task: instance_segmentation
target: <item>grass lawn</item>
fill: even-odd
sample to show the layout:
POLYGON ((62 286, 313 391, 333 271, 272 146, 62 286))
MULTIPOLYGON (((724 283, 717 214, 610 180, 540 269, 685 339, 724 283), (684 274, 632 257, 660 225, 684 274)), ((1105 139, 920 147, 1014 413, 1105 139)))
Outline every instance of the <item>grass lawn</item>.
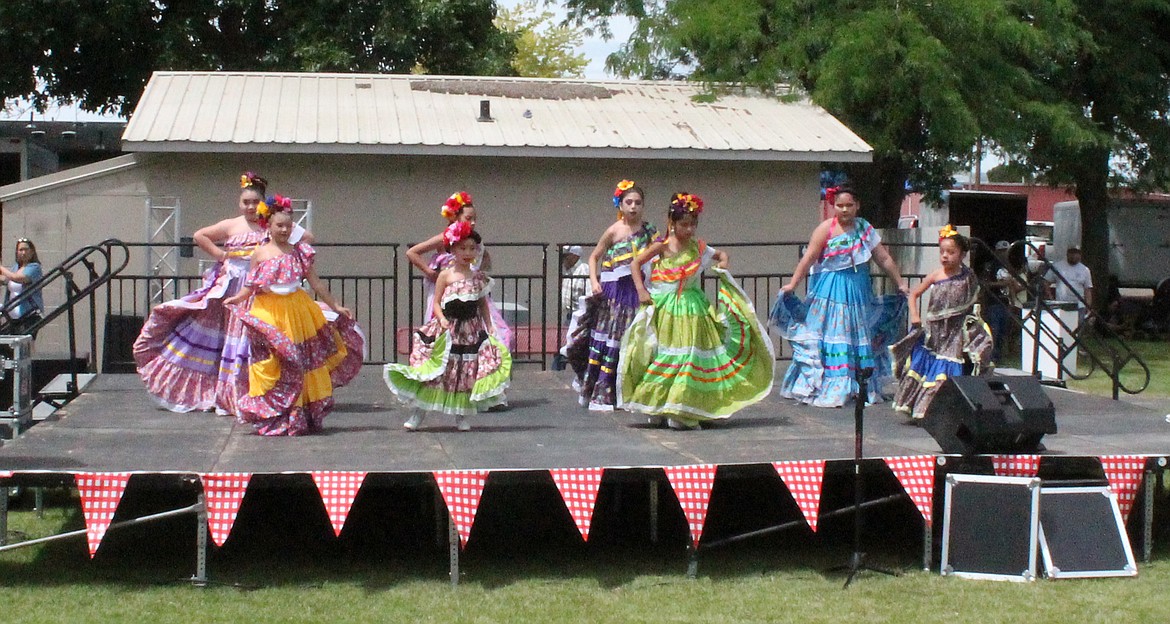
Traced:
MULTIPOLYGON (((1150 370, 1150 378, 1149 387, 1137 396, 1146 397, 1170 397, 1170 343, 1162 341, 1127 341, 1128 345, 1145 361, 1150 370)), ((1078 358, 1078 375, 1089 375, 1084 380, 1071 380, 1067 383, 1069 388, 1103 396, 1111 396, 1112 380, 1100 370, 1093 371, 1084 358, 1078 358)), ((1130 363, 1122 368, 1121 381, 1125 386, 1135 390, 1140 388, 1145 378, 1144 373, 1136 363, 1130 363)), ((1123 391, 1120 396, 1123 400, 1128 395, 1123 391)))
MULTIPOLYGON (((1170 620, 1170 603, 1163 596, 1170 579, 1170 549, 1160 544, 1153 563, 1141 564, 1138 578, 1041 581, 1026 584, 958 579, 921 571, 913 543, 890 550, 877 544, 873 562, 905 571, 899 578, 864 572, 846 592, 842 575, 823 571, 846 560, 848 545, 766 540, 704 555, 696 581, 685 578, 685 551, 677 544, 650 547, 551 550, 520 547, 518 554, 470 548, 463 560, 464 582, 456 589, 447 582, 445 554, 440 550, 406 553, 338 552, 295 541, 283 545, 277 529, 269 542, 248 552, 213 551, 210 587, 196 588, 181 581, 193 572, 192 552, 167 540, 183 542, 191 526, 188 520, 159 529, 111 532, 96 559, 90 561, 81 538, 0 554, 0 594, 5 622, 489 622, 966 622, 1162 622, 1170 620)), ((83 526, 78 507, 58 499, 42 520, 29 510, 13 511, 9 529, 29 538, 83 526)), ((870 530, 871 540, 880 541, 880 530, 870 530)))

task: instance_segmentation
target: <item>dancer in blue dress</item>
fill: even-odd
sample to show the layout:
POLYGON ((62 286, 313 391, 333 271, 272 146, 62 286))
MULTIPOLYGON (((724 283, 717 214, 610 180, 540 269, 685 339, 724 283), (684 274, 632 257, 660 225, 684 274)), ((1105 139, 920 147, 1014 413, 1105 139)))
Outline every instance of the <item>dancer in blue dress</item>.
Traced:
POLYGON ((834 209, 834 217, 823 221, 812 233, 807 251, 798 263, 789 282, 783 286, 770 315, 771 322, 793 346, 793 360, 781 385, 781 396, 819 407, 840 407, 858 392, 857 369, 874 369, 874 376, 869 385, 868 402, 875 403, 882 399, 881 388, 892 379, 886 348, 900 337, 904 321, 906 288, 896 264, 882 243, 879 233, 865 220, 857 216, 860 205, 850 188, 831 189, 827 196, 834 209), (873 295, 869 265, 872 258, 898 287, 900 295, 878 298, 873 295), (801 303, 792 292, 808 276, 807 298, 801 303))

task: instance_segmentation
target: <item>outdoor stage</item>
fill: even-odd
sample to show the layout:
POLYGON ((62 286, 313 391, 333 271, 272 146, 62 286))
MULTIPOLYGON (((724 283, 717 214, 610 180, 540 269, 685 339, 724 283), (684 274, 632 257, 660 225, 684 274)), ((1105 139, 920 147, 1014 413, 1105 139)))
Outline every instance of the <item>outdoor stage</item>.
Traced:
MULTIPOLYGON (((691 531, 692 551, 698 549, 715 478, 763 483, 768 496, 783 499, 776 514, 817 530, 817 517, 840 513, 851 501, 855 410, 804 407, 774 395, 705 430, 683 431, 649 427, 639 414, 590 412, 578 406, 569 373, 521 368, 515 372, 507 410, 477 415, 471 432, 456 432, 452 417, 430 416, 418 433, 401 428, 406 414, 382 383, 380 367, 367 367, 353 384, 337 392, 337 403, 321 434, 294 438, 263 438, 231 418, 208 413, 173 414, 155 407, 136 375, 100 374, 76 400, 20 437, 0 445, 0 478, 10 475, 12 484, 32 484, 74 478, 85 502, 88 496, 114 500, 104 515, 86 507, 87 522, 109 521, 128 479, 111 473, 143 474, 203 484, 214 542, 224 542, 252 476, 275 489, 312 475, 338 534, 365 477, 377 475, 380 483, 396 480, 439 491, 450 517, 452 543, 467 542, 487 477, 548 487, 550 474, 581 534, 587 537, 597 498, 602 479, 651 483, 650 505, 658 509, 657 484, 665 482, 662 505, 681 508, 691 531)), ((1127 515, 1144 480, 1162 471, 1170 448, 1170 426, 1163 411, 1049 387, 1060 433, 1044 437, 1045 452, 1030 456, 945 457, 929 434, 883 404, 865 409, 864 467, 869 495, 901 500, 908 510, 921 513, 926 536, 924 565, 930 563, 932 526, 937 530, 943 477, 953 471, 1096 480, 1115 486, 1127 515)), ((1145 517, 1147 553, 1151 503, 1147 501, 1145 517)), ((99 544, 104 526, 90 542, 91 554, 99 544)), ((721 508, 720 513, 751 513, 721 508)))

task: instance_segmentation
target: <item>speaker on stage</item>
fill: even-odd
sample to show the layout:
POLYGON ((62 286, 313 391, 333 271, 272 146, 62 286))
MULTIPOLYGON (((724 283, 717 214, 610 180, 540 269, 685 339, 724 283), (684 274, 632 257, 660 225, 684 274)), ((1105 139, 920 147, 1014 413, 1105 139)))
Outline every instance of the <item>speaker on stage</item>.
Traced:
POLYGON ((1055 409, 1036 378, 1029 376, 961 376, 946 379, 924 415, 923 426, 938 443, 945 453, 969 454, 980 453, 1025 453, 1038 451, 1041 439, 1047 433, 1056 433, 1055 409))

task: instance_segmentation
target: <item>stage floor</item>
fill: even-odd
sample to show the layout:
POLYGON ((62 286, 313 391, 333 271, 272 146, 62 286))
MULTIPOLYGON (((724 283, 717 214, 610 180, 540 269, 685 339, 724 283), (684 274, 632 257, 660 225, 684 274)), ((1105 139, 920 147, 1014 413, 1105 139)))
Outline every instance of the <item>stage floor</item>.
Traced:
MULTIPOLYGON (((136 375, 99 375, 79 398, 19 438, 0 445, 0 470, 37 471, 247 472, 251 473, 356 470, 375 472, 419 472, 454 469, 530 469, 752 463, 808 459, 847 459, 853 456, 854 411, 851 405, 840 409, 810 408, 773 396, 710 429, 686 432, 647 427, 639 414, 589 412, 577 405, 568 373, 520 368, 514 375, 508 410, 474 416, 472 432, 456 432, 452 417, 430 416, 418 433, 402 430, 405 413, 382 383, 380 367, 366 367, 352 385, 338 391, 336 409, 326 420, 323 434, 294 438, 266 438, 254 435, 250 426, 237 424, 232 418, 206 413, 174 414, 155 407, 136 375)), ((1059 433, 1045 436, 1046 455, 1170 454, 1170 424, 1164 411, 1053 388, 1045 388, 1055 405, 1059 433)), ((927 433, 884 405, 866 408, 864 450, 867 457, 938 454, 939 446, 927 433)))

